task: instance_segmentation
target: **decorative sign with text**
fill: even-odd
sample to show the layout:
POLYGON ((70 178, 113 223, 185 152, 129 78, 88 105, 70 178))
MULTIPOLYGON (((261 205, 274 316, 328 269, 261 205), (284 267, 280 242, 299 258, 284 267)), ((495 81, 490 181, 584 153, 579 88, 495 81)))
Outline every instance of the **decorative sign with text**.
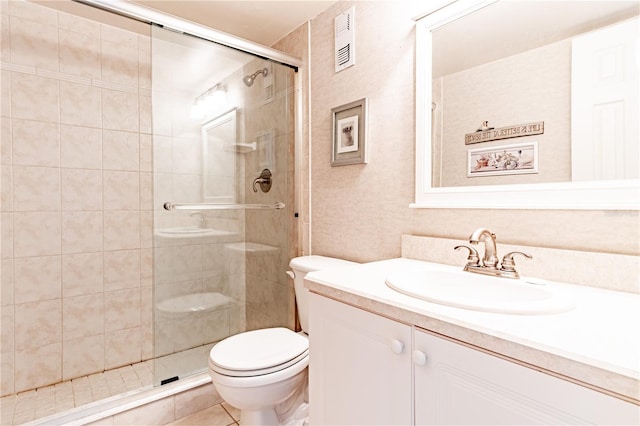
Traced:
POLYGON ((498 128, 493 128, 472 133, 465 134, 465 143, 466 145, 497 140, 526 136, 542 134, 544 133, 544 121, 537 122, 498 128))

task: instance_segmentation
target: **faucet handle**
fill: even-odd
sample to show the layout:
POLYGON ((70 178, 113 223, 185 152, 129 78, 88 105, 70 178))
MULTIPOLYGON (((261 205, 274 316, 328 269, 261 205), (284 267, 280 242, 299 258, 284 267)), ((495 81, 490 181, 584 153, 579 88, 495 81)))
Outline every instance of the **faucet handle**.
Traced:
POLYGON ((464 249, 468 249, 469 253, 467 259, 467 265, 479 266, 480 265, 480 261, 478 253, 476 249, 475 248, 464 245, 459 245, 455 247, 454 246, 454 250, 464 249))
POLYGON ((516 255, 521 255, 528 259, 534 258, 529 254, 522 252, 518 251, 514 251, 504 255, 501 266, 501 271, 511 272, 515 272, 515 263, 512 257, 516 255))

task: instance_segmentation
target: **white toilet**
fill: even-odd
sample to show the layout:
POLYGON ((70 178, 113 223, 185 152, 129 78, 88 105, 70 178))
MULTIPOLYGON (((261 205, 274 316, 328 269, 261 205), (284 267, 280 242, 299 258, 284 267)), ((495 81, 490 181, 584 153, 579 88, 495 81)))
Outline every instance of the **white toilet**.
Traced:
POLYGON ((355 263, 344 260, 314 255, 294 258, 289 264, 292 271, 286 271, 293 279, 299 317, 303 332, 297 333, 289 329, 280 327, 255 330, 238 334, 225 339, 214 346, 210 352, 209 361, 209 373, 218 392, 224 400, 241 411, 240 424, 245 425, 277 425, 283 423, 276 411, 276 407, 294 396, 298 392, 303 392, 307 385, 308 348, 308 291, 304 286, 304 277, 308 272, 330 268, 354 265, 355 263))

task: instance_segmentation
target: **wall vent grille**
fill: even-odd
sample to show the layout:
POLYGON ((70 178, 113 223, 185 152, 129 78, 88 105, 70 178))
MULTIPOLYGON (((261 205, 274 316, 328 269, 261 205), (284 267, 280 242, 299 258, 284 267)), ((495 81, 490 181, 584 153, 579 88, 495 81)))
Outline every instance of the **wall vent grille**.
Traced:
POLYGON ((335 17, 335 72, 338 72, 355 64, 355 7, 353 7, 335 17))

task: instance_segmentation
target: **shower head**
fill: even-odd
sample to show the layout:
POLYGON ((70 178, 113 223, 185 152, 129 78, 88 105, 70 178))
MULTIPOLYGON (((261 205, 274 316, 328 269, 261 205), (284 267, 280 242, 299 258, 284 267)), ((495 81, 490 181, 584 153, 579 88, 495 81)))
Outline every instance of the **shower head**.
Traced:
POLYGON ((248 87, 252 86, 254 82, 256 77, 260 74, 262 74, 264 78, 268 75, 268 71, 266 67, 257 71, 250 75, 244 76, 243 79, 244 84, 248 87))

